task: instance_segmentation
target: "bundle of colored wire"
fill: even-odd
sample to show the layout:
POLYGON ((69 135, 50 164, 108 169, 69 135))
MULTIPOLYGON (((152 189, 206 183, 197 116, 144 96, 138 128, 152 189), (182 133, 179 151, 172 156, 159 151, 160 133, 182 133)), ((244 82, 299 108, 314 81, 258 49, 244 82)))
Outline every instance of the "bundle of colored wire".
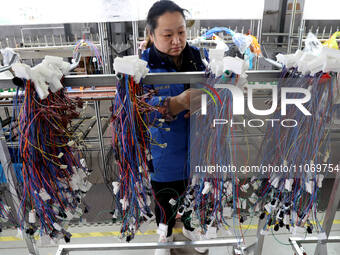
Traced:
POLYGON ((152 138, 149 130, 150 126, 161 125, 161 122, 152 117, 153 113, 159 109, 146 103, 146 100, 155 94, 155 90, 144 93, 142 84, 134 82, 133 77, 126 75, 122 75, 117 84, 117 92, 112 109, 112 138, 114 154, 119 173, 118 179, 112 183, 113 187, 113 192, 115 196, 117 209, 119 213, 115 212, 114 217, 121 216, 122 222, 121 233, 121 237, 129 241, 134 238, 135 232, 140 227, 143 222, 148 222, 154 217, 150 208, 152 192, 149 172, 153 172, 152 157, 150 151, 150 143, 158 144, 152 138))
POLYGON ((82 47, 88 47, 93 55, 97 57, 96 58, 98 62, 98 68, 103 67, 103 64, 101 55, 97 46, 90 41, 85 39, 82 39, 78 41, 77 42, 74 46, 73 54, 73 58, 75 59, 75 55, 79 50, 82 47))
POLYGON ((233 171, 232 166, 236 166, 240 159, 244 162, 247 162, 249 157, 238 144, 239 141, 235 134, 244 133, 238 126, 222 125, 217 125, 213 128, 211 123, 214 123, 214 119, 224 120, 229 123, 234 117, 232 111, 232 98, 230 90, 224 89, 214 89, 214 85, 224 83, 233 84, 237 84, 238 78, 234 73, 230 78, 225 74, 218 79, 210 75, 203 87, 202 90, 211 96, 207 104, 206 115, 192 109, 193 114, 190 120, 190 130, 191 134, 190 145, 190 166, 192 173, 192 180, 184 200, 184 211, 188 211, 193 210, 192 219, 192 225, 196 227, 200 227, 203 232, 213 236, 217 226, 219 229, 229 225, 227 219, 233 218, 233 224, 235 231, 234 236, 241 236, 243 233, 235 233, 241 223, 245 220, 245 216, 240 211, 246 208, 244 201, 239 194, 241 183, 237 175, 237 171, 233 171))
MULTIPOLYGON (((263 199, 257 203, 265 203, 261 217, 266 217, 265 231, 270 225, 275 225, 274 231, 285 225, 288 229, 291 225, 293 234, 304 234, 306 226, 308 234, 312 232, 313 227, 309 219, 312 215, 316 216, 317 204, 317 194, 322 185, 322 180, 327 173, 330 162, 330 126, 332 122, 334 98, 333 94, 336 79, 334 75, 320 72, 313 76, 300 74, 294 69, 290 70, 284 69, 277 88, 281 91, 284 87, 303 88, 311 92, 311 99, 303 105, 312 115, 307 115, 294 105, 288 105, 286 115, 282 115, 279 107, 274 114, 273 119, 278 119, 277 124, 267 126, 262 146, 261 155, 262 160, 261 165, 265 166, 269 165, 279 167, 283 171, 269 171, 263 174, 262 184, 256 194, 263 199), (281 126, 282 121, 288 125, 281 126)), ((289 98, 301 99, 301 93, 289 93, 289 98)), ((277 105, 281 105, 280 97, 277 105)))
POLYGON ((19 158, 22 163, 22 174, 23 180, 18 188, 20 200, 19 211, 21 228, 23 228, 23 222, 28 221, 29 228, 24 230, 33 235, 36 230, 40 227, 40 235, 48 235, 56 241, 63 237, 67 243, 72 235, 64 229, 64 225, 73 218, 79 218, 83 213, 82 199, 85 193, 90 189, 91 185, 87 180, 88 171, 85 160, 77 147, 79 142, 71 125, 71 120, 79 116, 75 108, 83 106, 80 99, 73 100, 67 97, 62 89, 51 94, 45 99, 41 100, 34 88, 33 82, 25 79, 24 97, 14 99, 18 104, 13 107, 17 109, 19 137, 19 158))

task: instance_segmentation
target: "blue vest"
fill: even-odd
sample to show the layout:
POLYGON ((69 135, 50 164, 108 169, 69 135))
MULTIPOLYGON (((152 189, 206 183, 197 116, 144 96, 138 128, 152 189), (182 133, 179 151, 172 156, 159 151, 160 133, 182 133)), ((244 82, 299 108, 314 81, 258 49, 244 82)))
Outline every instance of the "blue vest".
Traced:
MULTIPOLYGON (((159 144, 168 144, 164 149, 156 145, 151 145, 152 160, 154 171, 151 175, 152 181, 163 182, 170 182, 188 179, 190 175, 189 147, 190 135, 190 124, 189 119, 184 118, 185 111, 178 114, 176 119, 170 122, 165 122, 161 128, 151 127, 150 129, 153 139, 159 144), (170 131, 166 131, 165 128, 170 128, 170 131)), ((142 59, 148 62, 148 67, 151 73, 176 72, 176 68, 171 59, 167 55, 160 53, 153 45, 142 53, 142 59)), ((155 106, 162 105, 166 98, 176 96, 183 92, 190 85, 180 84, 160 84, 158 85, 144 85, 144 90, 153 89, 157 90, 157 95, 150 99, 148 103, 155 106)), ((182 65, 180 71, 202 71, 206 69, 202 62, 200 53, 197 48, 192 47, 187 44, 183 52, 182 65)), ((153 118, 163 118, 158 112, 154 114, 153 118)))

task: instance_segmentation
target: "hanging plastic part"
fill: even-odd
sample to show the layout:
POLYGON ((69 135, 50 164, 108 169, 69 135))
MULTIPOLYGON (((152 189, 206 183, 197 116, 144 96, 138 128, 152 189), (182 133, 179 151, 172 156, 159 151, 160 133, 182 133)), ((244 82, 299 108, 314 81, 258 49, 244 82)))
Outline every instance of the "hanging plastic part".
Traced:
POLYGON ((159 236, 165 236, 166 238, 168 230, 168 225, 161 223, 160 222, 157 230, 157 234, 161 235, 159 236))
POLYGON ((242 34, 240 33, 235 33, 235 34, 232 38, 233 41, 238 48, 241 54, 244 54, 246 50, 251 44, 253 40, 251 36, 242 34))
POLYGON ((324 177, 325 176, 321 174, 317 174, 317 184, 318 188, 322 188, 322 184, 324 177))
POLYGON ((231 217, 233 212, 233 209, 230 207, 224 207, 223 210, 223 216, 226 217, 231 217))
POLYGON ((332 48, 337 50, 339 49, 337 40, 335 39, 340 36, 340 31, 338 31, 334 33, 328 40, 323 43, 323 45, 329 48, 332 48))
POLYGON ((293 183, 294 181, 294 179, 286 179, 285 182, 285 189, 290 192, 291 192, 293 183))
POLYGON ((147 67, 147 62, 143 60, 139 59, 138 55, 135 55, 131 56, 126 56, 122 58, 117 56, 114 60, 114 64, 113 64, 115 72, 117 73, 121 73, 126 74, 133 76, 135 83, 139 83, 142 77, 143 79, 149 71, 147 67))
POLYGON ((34 209, 30 211, 29 214, 29 220, 28 218, 29 223, 34 224, 36 223, 36 213, 34 209))
POLYGON ((310 180, 305 183, 306 192, 310 193, 311 194, 313 193, 314 185, 314 181, 312 180, 310 180))
POLYGON ((246 77, 245 72, 248 68, 249 66, 246 61, 243 60, 237 57, 232 57, 228 56, 223 58, 223 70, 228 70, 239 75, 244 75, 242 76, 246 77))
POLYGON ((204 189, 203 187, 202 193, 203 195, 207 194, 210 190, 211 184, 208 182, 204 182, 204 189))
POLYGON ((218 77, 222 75, 225 69, 224 68, 223 60, 224 54, 224 50, 222 49, 210 49, 209 52, 209 56, 210 60, 209 67, 210 68, 212 73, 216 75, 216 77, 218 77))
POLYGON ((41 100, 46 99, 49 94, 48 87, 53 94, 63 88, 60 80, 64 74, 68 72, 70 64, 62 60, 62 58, 51 56, 45 56, 43 62, 32 68, 27 65, 19 63, 12 64, 12 69, 17 77, 28 80, 32 80, 34 84, 36 90, 41 100))
POLYGON ((51 199, 50 195, 48 194, 44 188, 41 188, 39 194, 40 198, 44 201, 46 201, 50 199, 51 199))

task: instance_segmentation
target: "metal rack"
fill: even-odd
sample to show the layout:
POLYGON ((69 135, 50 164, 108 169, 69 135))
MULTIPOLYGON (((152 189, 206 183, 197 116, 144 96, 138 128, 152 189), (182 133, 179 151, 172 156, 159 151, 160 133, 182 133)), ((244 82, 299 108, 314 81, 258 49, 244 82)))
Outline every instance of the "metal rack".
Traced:
POLYGON ((100 251, 123 250, 133 250, 156 249, 169 249, 173 248, 196 247, 222 247, 233 246, 233 254, 235 254, 235 249, 238 244, 242 242, 242 240, 231 238, 226 239, 220 239, 201 241, 194 241, 188 242, 182 241, 163 243, 159 243, 155 242, 151 243, 132 243, 110 244, 87 244, 65 245, 59 245, 56 255, 68 255, 69 252, 76 251, 84 252, 93 251, 100 251))
MULTIPOLYGON (((147 74, 143 81, 144 84, 162 84, 187 83, 205 81, 205 72, 185 72, 183 73, 155 73, 147 74)), ((90 75, 66 76, 64 80, 64 85, 71 87, 93 87, 114 86, 117 81, 116 75, 108 74, 102 75, 90 75)), ((66 254, 71 251, 97 250, 130 249, 152 249, 161 247, 156 243, 142 243, 138 244, 117 244, 89 245, 64 245, 59 247, 57 255, 66 254)), ((323 227, 328 238, 336 210, 340 200, 339 175, 337 175, 330 198, 323 227)), ((164 248, 172 248, 188 246, 192 247, 217 246, 235 246, 237 240, 233 239, 221 240, 217 239, 213 240, 200 242, 177 242, 164 244, 164 248)), ((247 79, 250 82, 270 82, 279 79, 281 71, 247 71, 248 76, 247 79)), ((263 227, 264 222, 259 219, 258 228, 258 237, 257 242, 251 245, 244 250, 248 252, 253 251, 258 255, 261 255, 264 240, 264 236, 259 232, 263 227)), ((11 88, 15 87, 11 79, 0 79, 0 88, 11 88)), ((98 126, 99 128, 101 118, 98 104, 95 111, 98 126)), ((103 135, 100 127, 98 133, 101 150, 103 149, 103 135)), ((11 166, 10 158, 7 157, 0 162, 5 166, 11 166)), ((6 150, 7 146, 5 141, 0 144, 0 150, 6 150)), ((28 239, 26 242, 28 247, 32 247, 33 241, 28 239)), ((321 250, 325 253, 326 245, 320 244, 321 250)), ((102 160, 105 166, 105 156, 102 152, 102 160)), ((99 103, 99 100, 94 101, 99 103)))

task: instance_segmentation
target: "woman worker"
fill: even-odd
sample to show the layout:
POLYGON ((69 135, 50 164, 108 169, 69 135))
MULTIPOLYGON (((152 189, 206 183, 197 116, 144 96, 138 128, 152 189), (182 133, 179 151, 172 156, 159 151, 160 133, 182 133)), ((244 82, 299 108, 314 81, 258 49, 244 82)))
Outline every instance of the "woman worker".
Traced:
MULTIPOLYGON (((189 150, 189 131, 190 127, 188 110, 190 109, 189 103, 190 93, 189 84, 162 84, 158 85, 145 85, 144 90, 155 89, 158 93, 147 102, 155 106, 160 106, 162 113, 157 113, 156 118, 161 119, 162 127, 160 128, 153 127, 150 129, 152 137, 160 145, 151 145, 151 151, 154 171, 151 175, 151 182, 153 190, 157 200, 155 209, 157 224, 162 223, 168 226, 166 235, 162 234, 160 236, 159 242, 173 241, 172 231, 175 224, 176 216, 180 201, 183 196, 188 184, 188 179, 190 175, 190 167, 188 154, 189 150), (172 203, 177 200, 176 206, 172 203)), ((149 47, 142 54, 142 59, 148 62, 148 67, 151 73, 201 71, 205 70, 199 50, 187 44, 186 25, 184 10, 172 1, 166 0, 161 0, 153 4, 148 13, 147 18, 147 29, 150 40, 149 47)), ((184 224, 183 231, 184 236, 191 240, 202 240, 201 233, 190 226, 190 212, 185 212, 181 218, 184 224)), ((166 249, 157 249, 155 254, 170 254, 170 250, 166 249)), ((205 248, 195 248, 198 252, 203 253, 208 250, 205 248)))

